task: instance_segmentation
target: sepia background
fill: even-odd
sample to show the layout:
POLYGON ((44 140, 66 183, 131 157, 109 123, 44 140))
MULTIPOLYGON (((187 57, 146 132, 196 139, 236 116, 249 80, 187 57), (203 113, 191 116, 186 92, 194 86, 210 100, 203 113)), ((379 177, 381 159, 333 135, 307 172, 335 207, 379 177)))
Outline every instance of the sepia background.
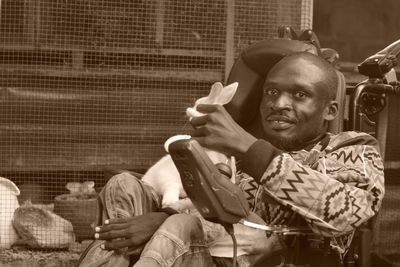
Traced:
MULTIPOLYGON (((21 206, 29 199, 33 204, 42 206, 72 223, 77 243, 74 247, 61 241, 49 248, 55 253, 60 249, 67 253, 54 261, 58 264, 73 264, 76 260, 81 244, 92 237, 91 227, 96 209, 93 198, 78 197, 72 204, 69 200, 72 191, 66 188, 81 186, 92 193, 102 187, 111 174, 119 170, 130 170, 142 173, 164 154, 163 143, 170 136, 189 132, 184 110, 193 104, 194 100, 207 94, 212 83, 225 80, 239 52, 250 44, 264 39, 277 37, 277 26, 286 25, 296 30, 313 29, 319 38, 322 46, 335 49, 340 55, 338 67, 344 74, 349 85, 354 85, 366 78, 357 73, 357 64, 399 38, 400 20, 397 15, 400 11, 400 4, 395 0, 340 0, 336 1, 322 0, 184 0, 1 0, 0 29, 0 175, 14 182, 21 192, 17 199, 21 206)), ((375 249, 384 253, 393 262, 400 263, 398 247, 400 240, 396 206, 400 203, 400 144, 398 140, 400 108, 399 97, 393 96, 389 102, 389 125, 386 146, 385 159, 388 193, 381 216, 380 233, 375 249)), ((24 257, 27 250, 0 251, 8 259, 1 264, 9 266, 18 259, 24 265, 27 261, 24 257)), ((7 204, 8 199, 0 195, 0 202, 7 204)), ((57 229, 46 234, 58 237, 57 229)))

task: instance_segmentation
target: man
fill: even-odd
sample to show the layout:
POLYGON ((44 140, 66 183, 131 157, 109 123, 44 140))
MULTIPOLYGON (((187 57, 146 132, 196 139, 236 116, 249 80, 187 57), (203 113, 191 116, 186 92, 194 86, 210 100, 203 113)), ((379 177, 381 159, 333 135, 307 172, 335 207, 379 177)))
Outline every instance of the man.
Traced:
MULTIPOLYGON (((363 133, 347 132, 334 135, 327 132, 327 123, 334 119, 338 111, 338 104, 335 100, 337 81, 335 70, 321 58, 306 52, 286 56, 269 71, 263 87, 263 95, 259 108, 263 137, 258 139, 238 125, 221 105, 198 105, 197 110, 207 115, 190 120, 194 130, 191 136, 204 146, 234 156, 239 160, 242 173, 238 177, 239 185, 247 193, 253 211, 269 225, 283 224, 291 226, 308 225, 315 234, 312 238, 291 238, 261 237, 249 241, 245 248, 248 255, 268 255, 284 249, 293 262, 315 266, 340 266, 340 260, 347 249, 355 228, 376 214, 384 194, 383 168, 375 138, 363 133), (294 259, 298 254, 294 253, 299 243, 302 247, 302 259, 294 259), (257 186, 252 190, 254 182, 257 186)), ((115 209, 127 216, 146 214, 125 219, 110 220, 107 224, 97 228, 96 238, 102 241, 103 253, 121 259, 115 251, 119 249, 137 249, 146 244, 135 266, 210 266, 221 262, 211 258, 205 242, 200 221, 194 216, 179 214, 170 216, 162 212, 149 212, 155 209, 155 198, 147 187, 137 180, 119 175, 119 185, 107 191, 124 190, 126 196, 112 203, 129 203, 115 209), (121 184, 128 181, 137 185, 130 189, 125 188, 121 184)), ((117 177, 113 177, 110 182, 116 184, 117 177)), ((109 192, 109 200, 114 198, 109 192)))

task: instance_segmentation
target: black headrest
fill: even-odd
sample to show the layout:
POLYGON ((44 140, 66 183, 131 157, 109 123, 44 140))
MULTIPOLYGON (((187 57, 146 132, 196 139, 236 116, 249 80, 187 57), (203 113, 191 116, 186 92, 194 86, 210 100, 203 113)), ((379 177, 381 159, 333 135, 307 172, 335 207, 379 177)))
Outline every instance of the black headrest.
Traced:
POLYGON ((306 51, 318 55, 318 48, 311 44, 303 41, 287 39, 268 39, 249 46, 242 52, 230 71, 226 84, 238 82, 239 86, 237 91, 231 102, 226 105, 225 107, 235 121, 245 129, 258 137, 259 133, 257 120, 259 104, 262 97, 262 88, 266 75, 273 66, 284 57, 293 53, 306 51))

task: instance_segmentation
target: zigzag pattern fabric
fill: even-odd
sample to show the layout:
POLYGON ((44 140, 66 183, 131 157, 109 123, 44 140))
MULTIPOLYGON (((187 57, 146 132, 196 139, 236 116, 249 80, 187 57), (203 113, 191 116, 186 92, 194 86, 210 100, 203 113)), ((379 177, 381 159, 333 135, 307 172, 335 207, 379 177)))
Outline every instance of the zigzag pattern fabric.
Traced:
POLYGON ((350 132, 343 132, 336 135, 330 134, 311 149, 298 151, 290 153, 283 153, 272 160, 262 177, 259 184, 243 173, 239 184, 246 194, 252 209, 264 219, 267 224, 281 224, 290 225, 299 221, 299 217, 308 224, 315 233, 327 237, 342 237, 346 239, 352 234, 357 227, 377 213, 380 207, 384 193, 384 181, 383 164, 379 152, 378 144, 374 138, 364 133, 350 132))

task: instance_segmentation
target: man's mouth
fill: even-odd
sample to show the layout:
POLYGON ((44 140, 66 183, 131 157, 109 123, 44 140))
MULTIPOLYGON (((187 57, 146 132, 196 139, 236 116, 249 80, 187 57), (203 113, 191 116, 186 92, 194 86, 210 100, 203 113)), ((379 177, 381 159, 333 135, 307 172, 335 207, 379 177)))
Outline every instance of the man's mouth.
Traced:
POLYGON ((285 116, 277 115, 270 115, 266 120, 270 125, 273 130, 283 130, 287 129, 291 127, 295 124, 295 120, 292 119, 285 116))

